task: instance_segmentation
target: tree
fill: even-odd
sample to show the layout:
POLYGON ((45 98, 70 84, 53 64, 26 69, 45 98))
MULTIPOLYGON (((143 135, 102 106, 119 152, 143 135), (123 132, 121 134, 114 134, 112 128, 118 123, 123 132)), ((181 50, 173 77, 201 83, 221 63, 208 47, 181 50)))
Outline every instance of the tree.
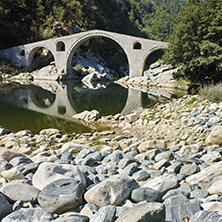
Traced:
POLYGON ((222 72, 222 6, 221 1, 215 0, 189 0, 187 6, 182 7, 176 19, 177 23, 174 29, 174 31, 170 38, 170 46, 164 57, 165 61, 174 65, 183 67, 183 72, 185 76, 194 82, 201 82, 212 81, 216 82, 222 80, 221 70, 222 72))

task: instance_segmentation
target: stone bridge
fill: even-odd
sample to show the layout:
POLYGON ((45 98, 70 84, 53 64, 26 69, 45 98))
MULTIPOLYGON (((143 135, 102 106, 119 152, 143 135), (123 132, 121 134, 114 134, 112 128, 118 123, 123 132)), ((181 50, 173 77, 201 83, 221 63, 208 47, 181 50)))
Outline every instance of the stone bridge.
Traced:
POLYGON ((138 77, 143 75, 144 68, 146 60, 151 53, 159 49, 164 49, 168 47, 168 43, 164 42, 151 40, 112 32, 99 30, 93 30, 66 36, 60 37, 32 43, 19 46, 3 50, 0 51, 0 58, 11 60, 11 62, 19 66, 30 67, 35 53, 39 48, 47 48, 54 55, 55 63, 58 74, 63 74, 70 73, 72 69, 71 63, 73 56, 77 48, 83 43, 88 40, 92 38, 99 37, 105 37, 111 39, 117 43, 118 43, 125 53, 128 61, 129 67, 129 77, 138 77))

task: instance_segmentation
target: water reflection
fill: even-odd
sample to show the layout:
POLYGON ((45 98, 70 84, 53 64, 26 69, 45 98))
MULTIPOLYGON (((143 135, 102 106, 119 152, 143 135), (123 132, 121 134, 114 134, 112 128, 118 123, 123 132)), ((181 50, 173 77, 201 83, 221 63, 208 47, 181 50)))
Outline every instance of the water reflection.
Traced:
POLYGON ((28 85, 13 84, 3 85, 3 91, 0 91, 0 126, 4 123, 6 128, 10 128, 10 122, 12 131, 13 126, 21 124, 23 127, 19 129, 19 125, 15 130, 28 129, 29 129, 35 132, 44 128, 57 128, 64 132, 87 132, 91 130, 89 127, 84 126, 79 122, 73 119, 72 116, 85 110, 91 110, 95 109, 99 111, 101 115, 114 115, 118 113, 128 113, 139 107, 149 107, 156 103, 161 97, 157 92, 151 90, 143 92, 137 89, 129 88, 129 89, 113 83, 108 83, 105 85, 100 85, 88 86, 71 81, 64 83, 40 81, 35 81, 28 85), (12 116, 9 116, 10 112, 12 116))

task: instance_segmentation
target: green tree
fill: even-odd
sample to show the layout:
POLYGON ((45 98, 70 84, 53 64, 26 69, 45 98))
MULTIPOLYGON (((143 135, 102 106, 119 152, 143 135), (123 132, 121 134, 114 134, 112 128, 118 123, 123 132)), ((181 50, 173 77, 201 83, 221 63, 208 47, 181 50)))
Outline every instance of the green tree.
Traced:
POLYGON ((222 6, 221 1, 215 0, 190 0, 187 5, 180 10, 177 19, 177 24, 174 29, 174 31, 170 39, 170 45, 168 50, 164 57, 165 61, 173 65, 182 66, 184 75, 188 78, 195 82, 215 81, 216 82, 222 80, 221 72, 222 64, 222 6))

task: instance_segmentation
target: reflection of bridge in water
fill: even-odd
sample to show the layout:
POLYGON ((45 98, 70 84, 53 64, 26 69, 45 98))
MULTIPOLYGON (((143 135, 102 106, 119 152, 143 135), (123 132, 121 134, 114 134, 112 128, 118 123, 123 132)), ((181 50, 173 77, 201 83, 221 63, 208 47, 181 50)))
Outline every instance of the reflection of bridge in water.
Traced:
MULTIPOLYGON (((86 109, 90 110, 91 106, 87 103, 93 102, 104 99, 107 103, 105 108, 109 109, 108 105, 112 106, 116 105, 115 113, 111 114, 121 113, 126 114, 132 111, 137 108, 142 107, 142 91, 131 88, 127 89, 117 85, 116 93, 111 97, 109 97, 110 91, 114 91, 116 90, 108 86, 104 89, 97 89, 95 90, 86 88, 83 90, 79 87, 73 87, 75 86, 68 83, 65 85, 60 84, 57 82, 48 82, 41 81, 37 82, 32 82, 36 85, 31 85, 18 90, 13 95, 8 97, 4 99, 8 103, 34 111, 66 120, 75 122, 74 118, 72 118, 73 115, 82 111, 86 109), (101 92, 107 90, 105 94, 101 92), (121 88, 120 92, 118 87, 121 88), (98 97, 96 101, 95 97, 98 97)), ((152 93, 154 97, 153 99, 157 100, 158 94, 152 93)))

